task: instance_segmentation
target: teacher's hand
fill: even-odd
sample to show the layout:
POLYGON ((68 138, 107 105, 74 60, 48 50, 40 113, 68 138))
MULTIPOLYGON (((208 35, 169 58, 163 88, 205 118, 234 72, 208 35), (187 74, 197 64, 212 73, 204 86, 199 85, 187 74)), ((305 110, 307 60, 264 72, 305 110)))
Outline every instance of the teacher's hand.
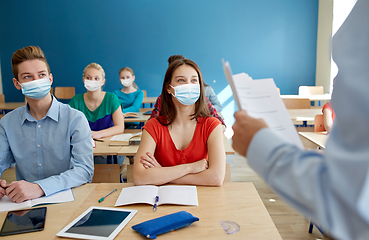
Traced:
POLYGON ((251 141, 254 136, 260 129, 268 127, 268 126, 263 119, 256 119, 251 117, 247 114, 245 110, 235 112, 234 116, 236 120, 232 128, 234 132, 232 139, 232 145, 233 149, 241 155, 246 157, 249 145, 251 141))

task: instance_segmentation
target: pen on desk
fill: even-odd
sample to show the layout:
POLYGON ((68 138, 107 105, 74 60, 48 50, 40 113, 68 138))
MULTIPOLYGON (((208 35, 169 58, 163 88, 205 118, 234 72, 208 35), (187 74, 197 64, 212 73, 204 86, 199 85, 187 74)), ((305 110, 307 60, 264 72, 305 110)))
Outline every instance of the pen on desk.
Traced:
POLYGON ((92 139, 99 142, 105 142, 101 139, 92 139))
POLYGON ((159 200, 159 196, 156 196, 155 198, 155 202, 153 207, 153 211, 156 211, 157 207, 157 204, 159 200))
POLYGON ((108 197, 108 196, 118 190, 116 189, 115 189, 109 193, 105 196, 98 200, 99 204, 100 203, 103 201, 104 201, 105 198, 108 197))

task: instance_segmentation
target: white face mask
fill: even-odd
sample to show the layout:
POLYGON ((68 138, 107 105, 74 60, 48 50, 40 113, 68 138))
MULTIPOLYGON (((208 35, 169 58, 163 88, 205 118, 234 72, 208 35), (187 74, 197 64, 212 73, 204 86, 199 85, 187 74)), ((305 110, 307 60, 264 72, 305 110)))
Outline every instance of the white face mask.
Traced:
POLYGON ((84 85, 87 90, 92 92, 98 90, 100 87, 101 89, 102 84, 102 80, 97 81, 93 80, 89 80, 85 79, 84 85))
POLYGON ((182 85, 181 85, 174 87, 171 85, 170 85, 175 91, 175 95, 171 94, 178 99, 178 101, 184 105, 191 105, 195 103, 199 98, 200 94, 200 85, 198 84, 184 84, 182 85))
POLYGON ((129 79, 121 79, 121 82, 124 87, 128 87, 132 85, 133 79, 131 78, 127 78, 129 79))

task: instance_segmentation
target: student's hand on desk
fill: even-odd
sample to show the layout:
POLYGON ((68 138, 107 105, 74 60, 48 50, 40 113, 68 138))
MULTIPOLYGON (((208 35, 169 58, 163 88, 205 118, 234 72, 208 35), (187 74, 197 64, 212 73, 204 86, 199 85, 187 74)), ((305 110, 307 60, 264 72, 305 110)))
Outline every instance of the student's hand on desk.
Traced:
POLYGON ((99 132, 95 131, 91 131, 91 135, 92 139, 100 139, 101 138, 101 134, 99 132))
POLYGON ((0 187, 1 185, 0 190, 0 200, 4 195, 5 197, 6 193, 5 189, 7 186, 6 187, 6 182, 5 180, 1 180, 0 178, 0 187))
POLYGON ((13 202, 20 203, 24 201, 36 198, 38 198, 44 195, 44 193, 40 186, 38 184, 25 181, 21 180, 22 181, 15 181, 8 185, 6 190, 6 194, 13 202))
POLYGON ((150 168, 157 167, 161 167, 161 166, 157 161, 153 155, 147 151, 146 156, 141 156, 141 158, 140 163, 143 164, 143 165, 145 169, 150 168))
POLYGON ((233 144, 232 145, 233 149, 241 155, 246 157, 247 151, 250 143, 253 137, 260 129, 268 127, 268 126, 263 119, 256 119, 251 117, 247 114, 245 110, 237 111, 234 115, 236 120, 232 128, 234 132, 232 139, 233 144))

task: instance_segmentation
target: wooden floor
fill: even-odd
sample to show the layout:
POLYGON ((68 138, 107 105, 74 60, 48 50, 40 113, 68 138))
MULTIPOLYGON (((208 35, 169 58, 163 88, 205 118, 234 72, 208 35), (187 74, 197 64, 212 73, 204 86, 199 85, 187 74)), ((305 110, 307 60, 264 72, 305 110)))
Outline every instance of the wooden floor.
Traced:
MULTIPOLYGON (((249 182, 253 182, 261 198, 274 222, 280 234, 284 240, 306 240, 325 239, 315 227, 313 233, 309 235, 308 231, 309 223, 303 216, 283 202, 248 165, 246 159, 237 155, 227 155, 227 163, 231 163, 231 172, 233 182, 240 182, 244 181, 249 182)), ((3 173, 2 179, 4 179, 8 182, 15 180, 14 168, 10 168, 3 173)))
POLYGON ((262 200, 274 222, 281 236, 285 240, 300 240, 325 239, 315 227, 312 234, 308 233, 309 223, 302 215, 288 205, 275 194, 271 189, 249 166, 245 158, 238 155, 227 155, 227 163, 231 163, 232 182, 253 182, 262 200))

